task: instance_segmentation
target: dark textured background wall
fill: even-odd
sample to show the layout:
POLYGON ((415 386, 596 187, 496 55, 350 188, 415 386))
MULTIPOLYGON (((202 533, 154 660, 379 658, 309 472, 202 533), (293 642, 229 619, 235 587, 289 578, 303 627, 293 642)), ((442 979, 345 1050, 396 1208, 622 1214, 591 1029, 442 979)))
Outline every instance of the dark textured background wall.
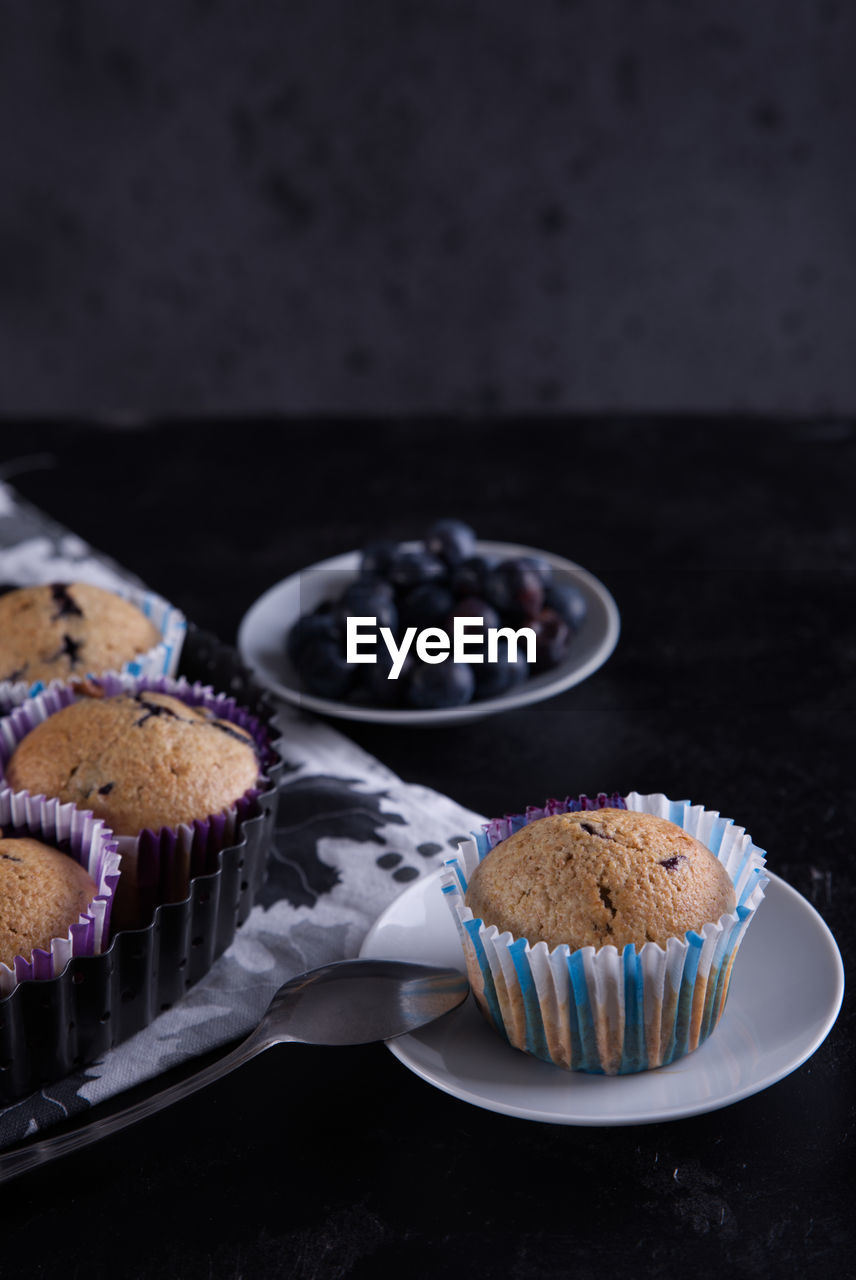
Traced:
POLYGON ((856 6, 845 0, 550 0, 282 0, 278 3, 194 0, 144 4, 106 0, 7 0, 0 16, 0 412, 120 415, 208 411, 645 410, 856 412, 856 74, 856 6))

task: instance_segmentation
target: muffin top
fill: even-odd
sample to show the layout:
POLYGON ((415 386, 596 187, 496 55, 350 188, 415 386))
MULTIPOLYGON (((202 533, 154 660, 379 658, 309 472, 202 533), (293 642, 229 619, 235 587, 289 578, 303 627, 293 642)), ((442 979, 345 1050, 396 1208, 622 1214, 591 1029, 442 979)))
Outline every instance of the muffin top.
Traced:
POLYGON ((67 936, 69 929, 97 896, 98 888, 86 870, 71 857, 33 838, 4 838, 0 839, 0 961, 11 968, 16 955, 29 959, 34 949, 50 950, 50 939, 67 936))
POLYGON ((551 815, 528 824, 500 843, 481 861, 471 877, 465 901, 477 917, 533 944, 542 940, 551 948, 566 942, 572 949, 613 944, 620 950, 629 943, 640 947, 650 940, 664 946, 670 937, 680 937, 735 909, 735 895, 729 876, 717 858, 702 844, 673 823, 653 815, 615 808, 551 815))
POLYGON ((87 583, 60 583, 15 589, 0 596, 0 679, 33 683, 120 670, 124 663, 159 644, 161 636, 153 623, 131 602, 111 592, 87 583))
POLYGON ((112 697, 83 697, 47 718, 24 737, 13 752, 5 772, 10 787, 69 801, 96 814, 118 835, 137 835, 143 828, 158 829, 208 817, 230 807, 258 782, 259 766, 251 736, 232 722, 218 718, 207 707, 192 707, 172 695, 146 690, 112 697))

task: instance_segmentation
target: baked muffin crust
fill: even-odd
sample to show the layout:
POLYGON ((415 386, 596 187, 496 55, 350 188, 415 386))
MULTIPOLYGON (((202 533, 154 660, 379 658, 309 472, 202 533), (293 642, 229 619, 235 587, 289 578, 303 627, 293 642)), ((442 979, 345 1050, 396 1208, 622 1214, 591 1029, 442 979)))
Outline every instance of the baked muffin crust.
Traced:
POLYGON ((6 776, 10 787, 71 802, 100 816, 117 835, 137 835, 144 827, 154 830, 211 816, 231 806, 258 782, 259 767, 251 736, 237 725, 218 718, 206 707, 193 707, 168 694, 145 690, 111 697, 84 697, 48 717, 21 740, 7 765, 6 776))
POLYGON ((30 957, 34 949, 50 950, 51 938, 66 937, 69 929, 97 896, 97 886, 85 869, 71 857, 31 837, 0 838, 0 961, 11 967, 16 956, 30 957))
POLYGON ((650 940, 664 946, 670 937, 679 937, 735 909, 734 890, 725 868, 705 846, 673 823, 653 815, 618 808, 551 815, 526 825, 498 845, 479 863, 470 880, 465 900, 475 916, 533 944, 542 940, 551 948, 566 942, 571 948, 634 945, 640 947, 650 940))
POLYGON ((156 626, 131 602, 111 592, 87 583, 60 583, 15 589, 0 596, 0 679, 32 683, 121 669, 124 663, 156 646, 161 638, 156 626))

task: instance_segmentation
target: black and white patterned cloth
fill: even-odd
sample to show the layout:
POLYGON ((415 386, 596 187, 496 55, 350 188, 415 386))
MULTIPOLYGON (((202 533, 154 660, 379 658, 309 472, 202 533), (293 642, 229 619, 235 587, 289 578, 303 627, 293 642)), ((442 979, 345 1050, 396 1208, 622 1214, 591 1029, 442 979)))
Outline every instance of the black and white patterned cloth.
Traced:
MULTIPOLYGON (((282 705, 280 712, 289 767, 283 782, 268 878, 256 906, 226 953, 187 995, 140 1033, 78 1073, 0 1111, 0 1149, 245 1033, 259 1020, 276 988, 291 976, 327 962, 355 956, 372 922, 409 882, 437 866, 460 839, 484 820, 431 789, 402 782, 392 771, 327 724, 282 705)), ((116 564, 17 496, 11 488, 0 482, 0 582, 7 584, 83 579, 108 587, 135 580, 116 564)))

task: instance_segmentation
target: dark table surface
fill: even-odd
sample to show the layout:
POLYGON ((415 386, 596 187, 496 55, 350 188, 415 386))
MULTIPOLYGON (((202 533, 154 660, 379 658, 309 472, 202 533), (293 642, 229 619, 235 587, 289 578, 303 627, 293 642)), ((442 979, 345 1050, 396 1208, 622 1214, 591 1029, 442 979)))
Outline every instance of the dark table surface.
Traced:
MULTIPOLYGON (((837 938, 847 970, 854 946, 856 705, 854 612, 856 429, 849 423, 539 421, 230 423, 128 430, 30 423, 0 428, 2 474, 28 498, 171 598, 192 620, 233 642, 242 614, 267 586, 312 561, 359 545, 373 534, 418 537, 435 514, 463 515, 483 536, 551 549, 583 564, 608 583, 622 612, 622 635, 613 658, 588 681, 551 701, 469 725, 428 731, 353 724, 340 727, 405 778, 427 783, 482 813, 506 812, 567 792, 636 789, 689 797, 736 818, 768 852, 769 866, 816 905, 837 938)), ((274 1050, 170 1111, 3 1187, 0 1276, 346 1277, 464 1275, 487 1277, 827 1276, 853 1274, 854 1039, 852 1005, 846 996, 840 1019, 815 1055, 786 1079, 736 1105, 683 1121, 622 1128, 576 1128, 529 1122, 478 1109, 425 1085, 382 1048, 274 1050)))

